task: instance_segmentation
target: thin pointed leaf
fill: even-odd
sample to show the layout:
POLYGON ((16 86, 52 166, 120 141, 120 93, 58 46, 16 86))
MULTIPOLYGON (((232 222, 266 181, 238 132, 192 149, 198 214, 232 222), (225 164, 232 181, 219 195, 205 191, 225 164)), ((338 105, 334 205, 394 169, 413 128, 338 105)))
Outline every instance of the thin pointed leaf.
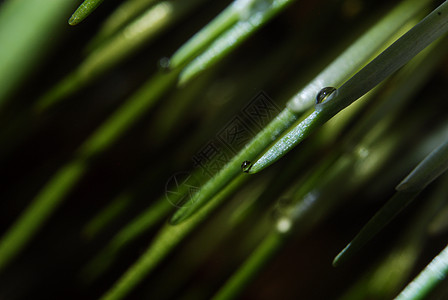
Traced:
POLYGON ((118 231, 107 245, 85 266, 81 272, 81 277, 84 282, 91 282, 95 280, 105 273, 115 261, 121 251, 129 242, 134 240, 143 233, 149 230, 160 221, 173 209, 173 205, 163 197, 157 201, 122 229, 118 231))
POLYGON ((39 194, 16 221, 12 225, 10 229, 3 235, 0 241, 0 270, 4 269, 19 253, 34 236, 44 222, 53 212, 57 206, 61 203, 62 197, 66 192, 72 188, 74 184, 85 172, 85 162, 77 160, 68 164, 62 168, 56 173, 51 181, 43 188, 39 194))
POLYGON ((400 68, 426 47, 448 31, 448 2, 444 2, 425 18, 352 77, 333 93, 329 97, 329 99, 322 103, 316 105, 316 109, 304 120, 289 132, 273 146, 260 158, 253 165, 249 172, 253 174, 262 170, 282 157, 293 148, 302 141, 312 132, 326 122, 340 111, 345 108, 400 68))
POLYGON ((337 256, 334 260, 333 265, 338 266, 345 262, 351 257, 363 246, 370 240, 405 208, 411 201, 415 199, 422 190, 430 183, 448 169, 448 139, 424 159, 409 175, 398 187, 400 187, 397 192, 375 215, 361 230, 357 235, 337 256))
MULTIPOLYGON (((214 65, 254 33, 271 19, 293 2, 295 0, 274 0, 270 3, 261 4, 259 5, 253 4, 250 2, 258 2, 258 0, 248 1, 244 1, 238 0, 238 2, 244 3, 251 3, 240 8, 247 11, 248 19, 242 18, 234 25, 220 36, 202 53, 184 68, 179 79, 179 85, 184 85, 190 80, 206 69, 214 65)), ((269 2, 267 1, 259 1, 262 2, 269 2)), ((222 28, 218 27, 220 31, 222 28)))
POLYGON ((159 233, 146 251, 123 275, 114 285, 114 286, 101 297, 101 300, 116 300, 124 298, 140 281, 154 270, 154 269, 193 229, 205 220, 211 210, 214 210, 217 206, 237 189, 248 178, 241 176, 237 178, 210 201, 202 211, 186 222, 177 226, 166 225, 159 233))
POLYGON ((163 1, 152 7, 138 18, 117 33, 85 58, 74 71, 38 99, 35 105, 34 110, 41 113, 53 105, 66 98, 66 97, 92 83, 112 68, 133 54, 139 49, 154 38, 164 30, 173 25, 205 0, 193 0, 189 1, 163 1))
POLYGON ((92 45, 96 45, 100 43, 115 33, 133 19, 143 12, 158 0, 128 0, 119 5, 115 10, 104 22, 101 26, 95 38, 94 36, 94 41, 89 44, 88 48, 92 48, 92 45))
POLYGON ((425 269, 394 299, 399 300, 418 300, 425 299, 430 292, 435 288, 435 286, 445 280, 448 273, 448 245, 441 253, 437 255, 425 269))
POLYGON ((403 1, 392 10, 381 20, 374 26, 359 38, 306 86, 302 89, 288 102, 287 106, 293 111, 299 113, 308 110, 315 102, 316 96, 323 87, 338 87, 365 65, 381 50, 385 49, 388 42, 403 26, 403 25, 414 17, 426 7, 430 1, 410 0, 412 1, 403 1))
MULTIPOLYGON (((181 209, 176 212, 171 220, 171 224, 178 224, 189 217, 205 203, 230 180, 241 171, 240 165, 244 161, 251 161, 264 150, 271 142, 279 136, 295 122, 299 119, 299 115, 287 107, 247 145, 214 177, 201 188, 201 192, 191 200, 192 205, 181 209)), ((384 31, 391 35, 394 33, 389 29, 400 28, 412 16, 421 10, 422 6, 416 5, 415 0, 409 0, 398 6, 407 11, 403 14, 398 10, 393 10, 388 16, 365 35, 359 39, 355 48, 350 48, 340 56, 354 60, 353 55, 357 54, 365 58, 359 60, 365 63, 370 55, 363 55, 361 51, 355 51, 358 47, 362 47, 362 41, 368 40, 368 35, 373 32, 384 31)), ((342 81, 347 79, 346 74, 347 70, 341 73, 333 73, 335 66, 332 64, 319 75, 316 80, 333 80, 342 81)), ((377 46, 379 48, 386 39, 379 39, 377 46)), ((352 73, 361 66, 353 66, 352 73)), ((308 86, 312 87, 316 85, 313 80, 308 86)), ((346 61, 340 57, 340 61, 346 61)), ((308 90, 308 87, 303 90, 308 90)), ((340 62, 336 65, 342 64, 340 62)))
POLYGON ((241 292, 248 283, 279 250, 284 242, 284 238, 276 232, 272 232, 265 238, 233 276, 228 280, 212 299, 216 300, 235 299, 241 292))
POLYGON ((76 10, 72 15, 68 22, 69 24, 73 26, 78 24, 81 22, 95 10, 104 0, 85 0, 76 10))
POLYGON ((191 61, 194 57, 196 55, 218 36, 238 21, 239 17, 240 17, 239 12, 235 7, 235 1, 222 12, 201 30, 197 33, 174 53, 170 60, 170 67, 174 69, 184 64, 188 61, 191 61))
POLYGON ((151 107, 170 86, 172 86, 177 77, 175 72, 166 74, 157 74, 150 80, 139 90, 119 109, 94 132, 81 146, 78 151, 78 156, 59 170, 48 182, 41 190, 25 211, 5 234, 0 241, 0 253, 4 253, 0 256, 0 269, 10 262, 17 256, 30 240, 35 232, 39 229, 46 220, 57 208, 67 195, 73 189, 75 185, 82 177, 88 166, 87 161, 95 155, 97 155, 106 149, 114 142, 151 107))
POLYGON ((232 180, 237 176, 241 174, 241 162, 247 160, 254 158, 275 138, 294 123, 297 117, 288 109, 286 108, 269 124, 247 145, 228 163, 212 178, 203 185, 198 193, 188 200, 188 205, 185 206, 176 211, 170 221, 171 225, 176 225, 186 220, 201 208, 215 195, 232 180))

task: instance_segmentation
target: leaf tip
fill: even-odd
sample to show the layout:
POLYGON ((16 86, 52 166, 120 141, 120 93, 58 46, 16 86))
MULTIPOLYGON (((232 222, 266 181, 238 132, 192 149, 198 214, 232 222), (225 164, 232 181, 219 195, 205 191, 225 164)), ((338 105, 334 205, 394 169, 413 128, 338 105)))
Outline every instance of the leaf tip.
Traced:
POLYGON ((172 216, 169 221, 169 224, 173 226, 179 225, 181 223, 186 219, 188 218, 188 216, 183 208, 181 208, 175 212, 172 216))
POLYGON ((68 23, 69 25, 74 26, 80 23, 80 18, 77 16, 76 11, 70 18, 68 21, 68 23))
POLYGON ((348 257, 348 251, 351 247, 350 248, 351 244, 350 242, 343 250, 339 252, 339 253, 334 259, 332 263, 333 267, 338 267, 345 263, 348 257))

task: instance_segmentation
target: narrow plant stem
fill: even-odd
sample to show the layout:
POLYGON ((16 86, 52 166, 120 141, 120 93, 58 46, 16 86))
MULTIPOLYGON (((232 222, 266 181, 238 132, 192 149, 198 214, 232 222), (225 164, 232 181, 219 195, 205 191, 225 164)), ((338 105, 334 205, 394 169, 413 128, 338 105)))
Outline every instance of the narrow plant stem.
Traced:
POLYGON ((192 198, 188 200, 188 205, 185 206, 176 211, 170 221, 172 225, 178 224, 190 217, 203 206, 228 183, 238 175, 241 174, 241 163, 245 160, 250 160, 254 158, 270 143, 278 137, 282 132, 288 128, 297 120, 297 116, 292 113, 288 108, 286 108, 259 133, 255 136, 253 140, 248 144, 228 163, 212 178, 203 185, 200 190, 192 198))
POLYGON ((211 299, 216 300, 235 299, 239 295, 249 282, 278 251, 284 243, 284 238, 275 231, 268 234, 268 235, 238 270, 223 286, 211 299))
MULTIPOLYGON (((296 238, 308 232, 331 212, 334 207, 341 204, 343 196, 339 186, 345 185, 344 191, 355 190, 375 174, 379 172, 387 160, 394 152, 402 137, 398 138, 394 135, 387 139, 383 139, 380 143, 372 142, 377 158, 373 155, 360 155, 356 149, 344 154, 340 151, 336 151, 327 157, 310 172, 311 176, 305 176, 305 180, 296 183, 296 189, 292 194, 290 204, 276 209, 275 231, 268 236, 220 289, 217 294, 219 299, 229 299, 237 296, 250 281, 255 277, 257 272, 264 266, 275 252, 286 243, 288 238, 292 237, 296 238), (366 170, 366 166, 372 165, 372 161, 375 161, 374 168, 370 167, 366 170), (271 240, 276 240, 274 245, 271 240)), ((368 144, 362 144, 361 148, 371 148, 368 144)))
POLYGON ((101 26, 96 36, 93 41, 89 44, 88 48, 92 48, 92 45, 97 45, 106 39, 111 36, 135 17, 144 12, 146 8, 155 3, 158 0, 128 0, 119 5, 115 10, 104 22, 101 26))
POLYGON ((114 286, 101 297, 101 300, 116 300, 124 298, 144 277, 151 273, 158 264, 195 228, 204 221, 211 211, 213 210, 226 199, 242 184, 247 180, 247 176, 238 176, 232 183, 228 185, 207 204, 202 210, 189 220, 177 226, 166 225, 159 233, 146 251, 125 273, 114 285, 114 286))
POLYGON ((375 215, 361 230, 356 236, 337 256, 333 262, 334 267, 342 264, 351 257, 374 236, 381 230, 413 200, 417 197, 420 192, 430 183, 448 169, 448 140, 432 152, 421 162, 397 188, 397 192, 375 215))
POLYGON ((94 156, 102 152, 114 142, 152 106, 169 87, 173 85, 177 77, 175 73, 169 73, 167 74, 157 74, 149 81, 114 114, 87 139, 77 152, 77 157, 72 161, 68 163, 59 170, 42 189, 26 210, 6 233, 4 237, 0 240, 0 253, 4 252, 9 254, 0 255, 0 269, 13 259, 23 248, 45 221, 58 206, 81 178, 88 166, 87 161, 94 156))
POLYGON ((30 72, 38 66, 39 62, 43 61, 46 52, 58 35, 62 22, 74 5, 73 1, 52 1, 30 0, 25 1, 10 0, 1 2, 0 9, 0 43, 1 47, 0 56, 0 108, 4 104, 8 97, 18 88, 20 84, 30 72))
POLYGON ((299 143, 305 139, 310 133, 326 122, 340 111, 345 108, 400 68, 421 51, 430 44, 445 33, 448 29, 448 2, 445 2, 436 9, 367 65, 352 77, 335 92, 330 95, 328 100, 323 103, 316 105, 316 110, 309 115, 306 119, 289 132, 273 146, 260 158, 254 164, 248 173, 255 173, 262 170, 282 157, 299 143))
POLYGON ((76 70, 63 79, 41 97, 37 101, 34 108, 35 112, 41 113, 60 101, 96 80, 101 76, 134 53, 149 41, 153 39, 164 30, 173 25, 205 0, 194 0, 190 1, 163 1, 152 7, 138 18, 118 32, 94 51, 87 56, 79 65, 76 70))
POLYGON ((374 26, 359 38, 307 85, 290 100, 287 105, 292 111, 299 113, 308 110, 315 102, 316 96, 323 87, 338 87, 365 65, 381 48, 385 48, 391 38, 402 28, 404 24, 410 20, 423 10, 431 1, 410 0, 402 2, 391 11, 381 20, 374 26))
MULTIPOLYGON (((281 208, 284 214, 289 211, 289 213, 279 218, 276 225, 278 229, 294 232, 293 236, 297 239, 298 231, 293 228, 300 227, 299 233, 306 232, 313 222, 317 223, 319 219, 325 217, 325 211, 330 212, 331 208, 325 200, 326 196, 320 194, 319 187, 327 189, 332 186, 334 188, 341 185, 340 178, 349 178, 349 180, 344 179, 345 190, 351 190, 363 185, 375 174, 380 172, 382 167, 395 152, 395 150, 405 137, 401 133, 399 137, 395 135, 385 139, 383 135, 390 132, 391 123, 387 122, 386 127, 377 118, 378 114, 392 107, 401 105, 414 94, 444 57, 446 52, 446 43, 435 48, 431 46, 431 51, 425 51, 397 74, 395 92, 385 98, 375 113, 364 119, 346 135, 345 141, 340 144, 343 151, 352 151, 341 155, 340 151, 334 151, 332 156, 328 157, 312 170, 309 176, 305 176, 306 180, 296 184, 297 188, 292 197, 292 205, 295 209, 281 208), (362 153, 367 152, 371 153, 367 156, 362 153), (347 148, 343 145, 353 145, 347 148), (311 213, 315 209, 315 214, 311 213)), ((217 294, 236 296, 255 275, 248 269, 253 267, 260 268, 268 262, 262 258, 257 258, 250 256, 247 261, 237 271, 221 288, 217 294)), ((334 193, 330 191, 333 202, 337 202, 339 198, 333 199, 339 193, 334 193)), ((411 244, 408 249, 411 253, 416 249, 411 244)), ((430 219, 426 213, 425 220, 430 219)), ((263 249, 263 242, 259 247, 263 249)), ((257 249, 254 253, 263 250, 257 249)), ((414 227, 420 228, 420 224, 414 227)), ((411 231, 415 235, 415 229, 411 231)), ((432 205, 431 211, 435 210, 432 205)), ((403 127, 409 129, 408 125, 403 127)))
POLYGON ((131 222, 118 232, 106 246, 85 266, 81 272, 81 277, 84 282, 91 282, 95 280, 105 273, 114 262, 118 254, 125 246, 161 221, 173 209, 173 205, 165 199, 163 198, 157 201, 131 222))
POLYGON ((104 0, 85 0, 77 9, 72 15, 68 22, 69 24, 73 26, 78 24, 81 22, 95 10, 104 0))
POLYGON ((420 191, 426 188, 426 186, 436 179, 448 169, 448 139, 446 142, 437 148, 432 152, 396 187, 397 191, 409 192, 414 191, 420 191))
MULTIPOLYGON (((324 219, 334 206, 341 204, 341 193, 338 188, 345 179, 351 176, 356 177, 352 172, 354 172, 353 166, 364 159, 355 154, 348 154, 344 156, 334 154, 323 161, 320 165, 313 169, 312 176, 306 177, 305 181, 298 184, 296 190, 293 194, 291 203, 286 206, 277 209, 275 225, 274 229, 260 244, 224 285, 220 289, 215 296, 216 299, 233 299, 250 283, 257 274, 280 249, 287 241, 291 237, 297 238, 302 235, 308 232, 323 219, 324 219)), ((377 170, 371 169, 369 173, 364 173, 363 178, 356 182, 355 185, 359 185, 363 182, 377 170)), ((397 140, 393 140, 393 143, 386 142, 388 150, 392 150, 397 140)), ((387 157, 394 151, 390 151, 383 157, 387 157)))
POLYGON ((112 222, 115 219, 122 213, 126 211, 129 207, 131 203, 132 199, 131 200, 132 195, 129 193, 123 193, 114 199, 108 204, 85 225, 82 231, 82 236, 87 239, 90 240, 96 237, 102 231, 106 228, 108 224, 112 222))
POLYGON ((415 216, 410 222, 402 236, 391 251, 373 270, 369 270, 365 272, 364 276, 347 291, 339 300, 372 299, 390 299, 406 281, 414 268, 425 243, 428 226, 443 204, 447 193, 445 189, 448 177, 446 177, 443 181, 439 183, 436 191, 432 193, 429 200, 425 205, 420 213, 415 216))
MULTIPOLYGON (((193 204, 187 208, 178 210, 171 220, 171 224, 176 224, 189 217, 207 201, 234 176, 240 172, 240 166, 243 161, 251 161, 258 155, 271 143, 295 122, 299 119, 299 113, 294 112, 288 107, 261 132, 234 158, 213 178, 202 187, 199 195, 190 200, 193 204)), ((411 16, 421 10, 420 5, 409 5, 415 4, 415 0, 411 0, 402 5, 409 14, 397 13, 395 9, 388 18, 386 16, 387 24, 385 25, 382 20, 372 31, 373 32, 384 30, 388 32, 389 28, 398 28, 404 24, 411 16)), ((326 69, 316 78, 320 80, 336 80, 341 82, 347 79, 345 72, 333 74, 334 65, 330 65, 328 70, 326 69)), ((353 54, 362 55, 360 51, 356 51, 350 48, 347 53, 342 54, 343 57, 353 59, 353 54)), ((361 66, 353 66, 352 73, 361 66)), ((368 39, 367 35, 360 40, 368 39)), ((377 46, 380 47, 382 38, 377 46)), ((313 82, 308 86, 315 86, 313 82)), ((363 45, 359 41, 358 46, 363 45)), ((365 55, 364 60, 369 58, 365 55)), ((249 172, 252 172, 253 165, 249 172)))
POLYGON ((425 299, 429 292, 433 290, 436 285, 443 281, 446 277, 448 273, 448 245, 441 253, 437 255, 425 269, 394 299, 399 300, 418 300, 425 299))
MULTIPOLYGON (((272 181, 273 177, 268 175, 263 177, 260 181, 254 181, 248 182, 242 186, 234 196, 230 198, 214 216, 208 221, 206 226, 201 226, 195 231, 196 233, 187 240, 175 257, 167 261, 168 267, 157 273, 157 277, 156 282, 165 282, 169 281, 170 285, 159 285, 155 288, 151 288, 152 291, 148 298, 155 299, 159 299, 161 294, 164 299, 171 299, 182 284, 189 281, 192 273, 196 271, 203 263, 208 258, 213 258, 214 252, 218 251, 223 242, 225 242, 232 238, 235 232, 240 232, 249 218, 254 218, 256 221, 256 209, 252 210, 242 218, 236 219, 228 216, 242 210, 247 210, 247 205, 254 208, 254 203, 258 202, 259 196, 267 191, 272 181), (216 228, 221 228, 220 234, 216 234, 216 228), (198 251, 197 245, 201 245, 201 250, 198 251), (178 267, 182 264, 182 268, 178 267)), ((268 232, 269 220, 265 221, 250 230, 251 234, 238 244, 238 249, 246 249, 249 245, 253 245, 261 239, 268 232)), ((185 291, 182 296, 188 295, 188 291, 185 291)), ((239 251, 235 251, 234 255, 238 255, 239 251)))
POLYGON ((104 150, 114 142, 152 107, 169 88, 173 86, 177 78, 177 72, 169 73, 158 73, 149 80, 138 90, 114 113, 83 143, 78 152, 80 156, 86 157, 90 157, 104 150))
POLYGON ((42 226, 44 222, 54 211, 60 204, 62 200, 62 195, 64 195, 72 188, 74 183, 85 173, 85 162, 76 160, 62 168, 56 173, 50 183, 45 186, 37 196, 0 240, 0 271, 4 269, 20 252, 35 234, 42 226))
MULTIPOLYGON (((222 34, 203 52, 184 68, 179 79, 179 85, 184 85, 204 70, 214 65, 254 33, 266 23, 293 2, 295 0, 273 0, 268 4, 264 5, 258 10, 255 7, 253 13, 250 11, 251 7, 244 7, 241 9, 249 9, 247 19, 242 18, 228 30, 222 34)), ((218 31, 222 30, 222 26, 218 26, 218 31)), ((249 2, 238 0, 242 3, 249 2)), ((228 22, 233 21, 231 17, 228 22)), ((224 26, 228 26, 225 22, 224 26)), ((256 0, 251 2, 258 2, 256 0)), ((254 4, 254 7, 258 6, 254 4)))
POLYGON ((197 33, 174 53, 170 59, 170 68, 176 68, 191 60, 212 41, 239 20, 239 13, 237 9, 235 9, 235 2, 229 5, 229 6, 207 25, 202 30, 197 33))

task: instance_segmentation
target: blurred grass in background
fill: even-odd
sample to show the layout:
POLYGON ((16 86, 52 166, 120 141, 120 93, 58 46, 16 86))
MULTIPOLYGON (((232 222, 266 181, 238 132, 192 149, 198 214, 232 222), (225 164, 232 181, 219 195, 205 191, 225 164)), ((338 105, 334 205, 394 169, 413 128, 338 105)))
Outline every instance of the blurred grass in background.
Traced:
MULTIPOLYGON (((190 218, 177 225, 168 223, 177 207, 187 206, 192 197, 285 107, 285 103, 400 2, 363 0, 275 1, 186 1, 117 0, 91 1, 81 10, 84 20, 74 27, 67 24, 77 5, 41 0, 9 0, 0 4, 0 158, 1 171, 0 208, 0 299, 120 299, 230 299, 238 296, 244 299, 392 299, 447 245, 447 193, 446 176, 429 185, 403 213, 346 263, 336 269, 331 266, 333 259, 393 194, 396 187, 429 153, 448 138, 446 87, 448 77, 446 37, 430 46, 399 71, 314 132, 303 143, 263 172, 249 176, 238 168, 247 158, 235 161, 232 176, 190 218), (180 47, 223 11, 196 44, 197 48, 180 47), (269 105, 268 111, 255 104, 269 105)), ((307 107, 308 111, 296 113, 285 122, 279 118, 268 144, 247 149, 255 159, 285 130, 305 117, 314 107, 307 107)), ((401 36, 442 1, 425 1, 396 33, 401 36)), ((444 299, 448 289, 445 281, 441 284, 426 299, 444 299)))

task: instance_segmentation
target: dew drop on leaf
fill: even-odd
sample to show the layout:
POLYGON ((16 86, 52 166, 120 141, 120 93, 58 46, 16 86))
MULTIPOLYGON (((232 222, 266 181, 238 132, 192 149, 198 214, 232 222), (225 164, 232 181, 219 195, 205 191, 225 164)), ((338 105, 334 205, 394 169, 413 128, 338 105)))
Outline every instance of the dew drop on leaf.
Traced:
POLYGON ((320 90, 316 97, 316 104, 320 104, 321 103, 326 99, 327 99, 329 95, 336 91, 336 88, 332 87, 324 87, 324 88, 320 90))
POLYGON ((251 167, 252 167, 252 163, 249 161, 244 161, 241 166, 241 170, 242 168, 243 172, 248 173, 251 167))

